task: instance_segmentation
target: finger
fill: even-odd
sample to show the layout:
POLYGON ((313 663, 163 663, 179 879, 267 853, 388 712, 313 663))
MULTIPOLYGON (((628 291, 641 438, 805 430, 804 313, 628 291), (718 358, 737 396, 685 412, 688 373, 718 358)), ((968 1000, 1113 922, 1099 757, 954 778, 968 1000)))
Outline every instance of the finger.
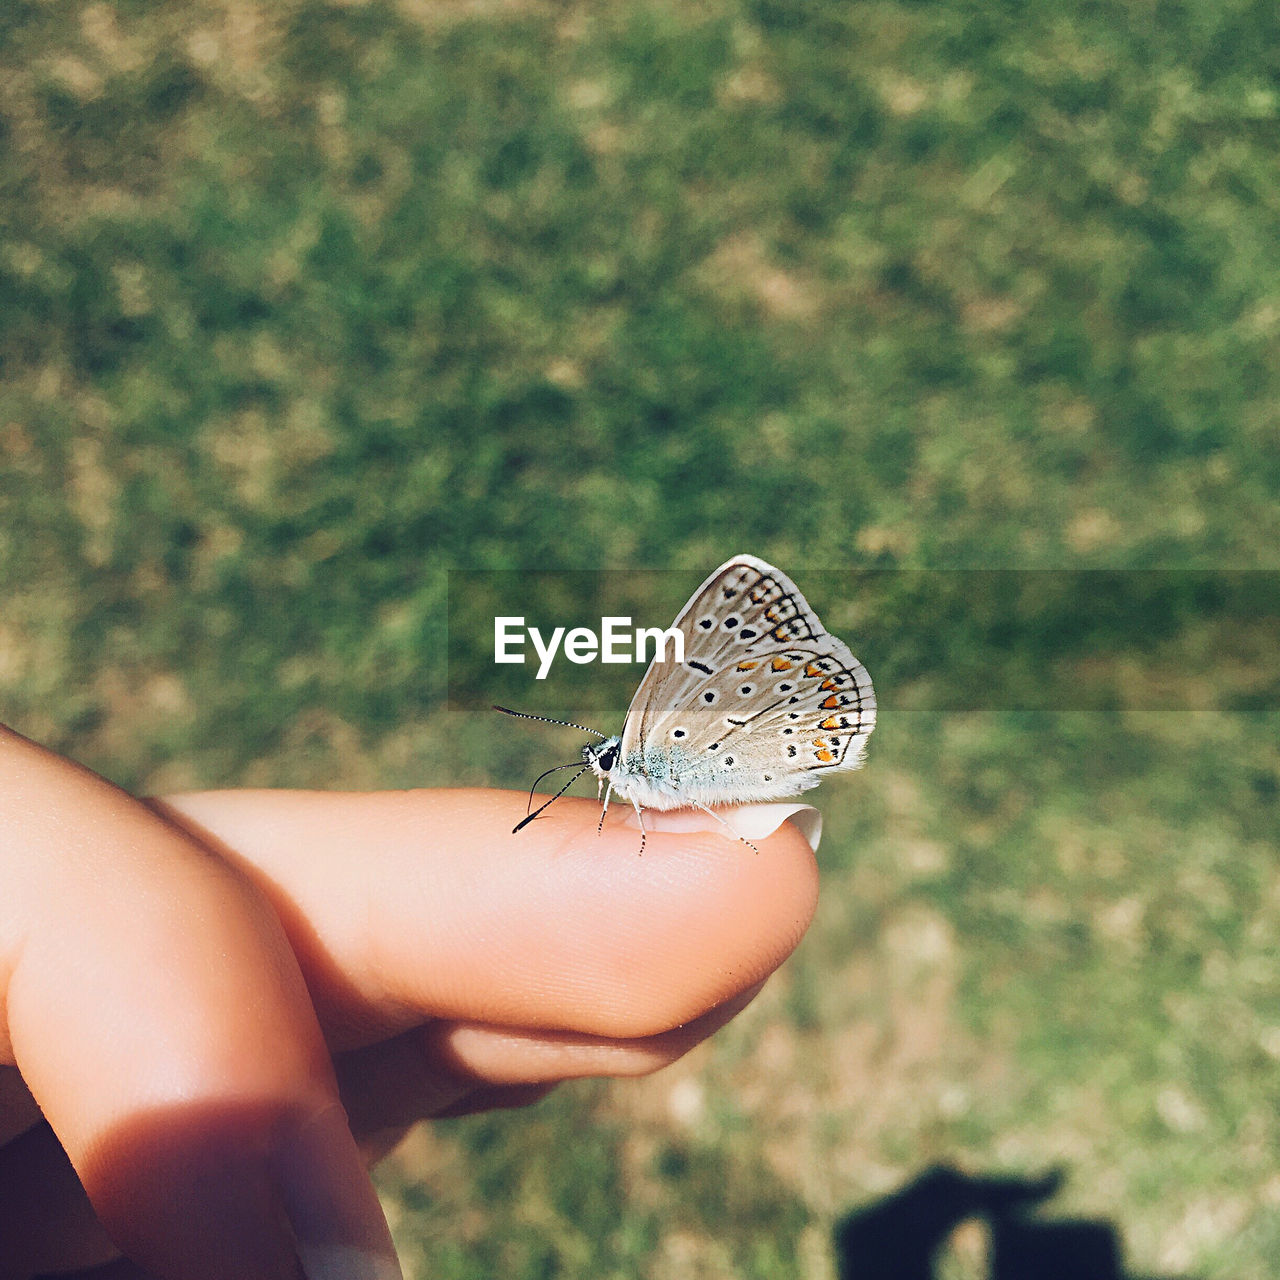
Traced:
POLYGON ((43 1122, 43 1117, 19 1072, 14 1067, 0 1066, 0 1148, 23 1133, 43 1122))
POLYGON ((495 1110, 524 1108, 539 1101, 554 1089, 554 1085, 528 1085, 524 1086, 487 1087, 475 1089, 448 1109, 440 1114, 438 1118, 451 1118, 495 1110))
POLYGON ((97 1266, 117 1257, 119 1251, 103 1229, 62 1146, 46 1123, 40 1122, 0 1149, 0 1276, 26 1276, 63 1273, 97 1266))
POLYGON ((427 1017, 624 1038, 656 1035, 701 1016, 762 980, 791 952, 806 928, 816 904, 817 874, 811 847, 789 822, 751 847, 716 831, 650 832, 641 857, 637 831, 610 821, 597 836, 598 806, 568 799, 515 836, 511 830, 524 814, 525 797, 518 793, 457 790, 363 795, 292 792, 208 793, 171 798, 165 808, 241 863, 274 902, 300 958, 332 1043, 351 1048, 412 1027, 427 1017))
POLYGON ((591 1076, 630 1077, 652 1073, 674 1062, 729 1021, 759 992, 759 984, 691 1023, 658 1035, 631 1039, 617 1039, 566 1032, 532 1031, 470 1023, 437 1022, 369 1047, 340 1055, 336 1064, 344 1104, 358 1140, 390 1130, 403 1130, 419 1120, 452 1113, 452 1107, 482 1091, 551 1086, 566 1080, 591 1076))
POLYGON ((0 731, 0 810, 5 816, 0 873, 7 894, 0 922, 0 967, 7 1033, 0 1054, 16 1066, 64 1148, 106 1229, 128 1257, 164 1278, 294 1277, 301 1254, 310 1275, 398 1275, 380 1210, 341 1112, 328 1054, 293 955, 269 907, 251 886, 191 838, 106 782, 7 731, 0 731), (359 1265, 339 1268, 349 1252, 359 1265))
POLYGON ((735 1017, 760 991, 762 982, 696 1019, 669 1031, 645 1037, 619 1039, 564 1032, 539 1032, 469 1023, 433 1025, 422 1032, 423 1048, 457 1076, 494 1085, 553 1083, 583 1077, 636 1077, 654 1073, 679 1059, 735 1017))
POLYGON ((62 1280, 157 1280, 154 1274, 146 1271, 126 1259, 120 1259, 93 1269, 76 1271, 73 1275, 68 1275, 62 1280))
MULTIPOLYGON (((451 1118, 494 1110, 525 1108, 541 1100, 558 1086, 554 1083, 538 1085, 489 1086, 474 1084, 469 1087, 458 1087, 451 1102, 439 1106, 429 1114, 432 1119, 451 1118)), ((359 1134, 358 1142, 368 1164, 373 1167, 395 1149, 418 1120, 359 1134)))

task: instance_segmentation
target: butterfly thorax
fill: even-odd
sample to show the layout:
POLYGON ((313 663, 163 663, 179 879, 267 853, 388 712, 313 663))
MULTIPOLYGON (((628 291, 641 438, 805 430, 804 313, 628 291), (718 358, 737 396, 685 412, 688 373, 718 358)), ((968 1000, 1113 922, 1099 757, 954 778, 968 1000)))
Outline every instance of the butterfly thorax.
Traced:
POLYGON ((678 783, 684 762, 671 753, 661 753, 661 758, 647 759, 634 752, 623 757, 620 736, 615 736, 583 748, 583 758, 599 781, 609 784, 615 793, 646 808, 665 809, 678 808, 691 803, 686 789, 678 783))

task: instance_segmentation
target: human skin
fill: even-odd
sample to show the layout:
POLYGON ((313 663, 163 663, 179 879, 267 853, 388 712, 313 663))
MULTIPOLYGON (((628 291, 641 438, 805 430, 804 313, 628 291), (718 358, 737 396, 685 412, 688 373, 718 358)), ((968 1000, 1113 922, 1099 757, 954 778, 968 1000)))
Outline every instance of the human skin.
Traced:
POLYGON ((810 844, 789 821, 748 846, 718 830, 649 833, 641 856, 637 829, 619 814, 597 835, 598 805, 565 798, 515 836, 524 794, 473 789, 352 794, 231 790, 143 801, 3 727, 0 731, 0 1277, 91 1273, 95 1280, 398 1276, 394 1253, 366 1168, 419 1119, 529 1103, 566 1078, 645 1075, 680 1057, 739 1011, 800 940, 815 907, 818 877, 810 844))

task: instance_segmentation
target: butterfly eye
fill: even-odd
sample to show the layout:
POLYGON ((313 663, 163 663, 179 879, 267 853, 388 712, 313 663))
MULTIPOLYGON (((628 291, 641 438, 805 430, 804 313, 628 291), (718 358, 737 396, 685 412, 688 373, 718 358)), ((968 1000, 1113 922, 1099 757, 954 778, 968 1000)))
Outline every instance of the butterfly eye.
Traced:
POLYGON ((615 766, 617 752, 615 748, 611 747, 600 755, 597 762, 603 771, 608 772, 615 766))

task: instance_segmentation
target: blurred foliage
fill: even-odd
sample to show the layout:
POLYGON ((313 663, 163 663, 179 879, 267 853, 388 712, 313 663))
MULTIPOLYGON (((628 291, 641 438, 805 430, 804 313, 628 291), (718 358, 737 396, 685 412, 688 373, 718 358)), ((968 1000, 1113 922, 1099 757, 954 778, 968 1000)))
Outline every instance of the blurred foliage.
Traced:
POLYGON ((517 784, 557 757, 552 737, 444 710, 448 570, 663 568, 632 600, 653 626, 711 566, 744 549, 787 567, 881 683, 887 707, 866 773, 829 791, 825 905, 808 941, 758 1003, 690 1063, 628 1088, 568 1090, 525 1115, 452 1122, 418 1138, 386 1184, 412 1271, 446 1276, 829 1276, 829 1223, 937 1159, 1027 1169, 1065 1162, 1077 1210, 1119 1216, 1141 1268, 1244 1280, 1269 1276, 1280 1238, 1277 1132, 1275 577, 1206 571, 1274 569, 1280 524, 1280 10, 1259 0, 713 0, 694 6, 639 0, 188 0, 6 0, 0 20, 0 688, 6 721, 137 789, 242 783, 375 786, 454 781, 517 784), (1011 691, 1007 700, 945 701, 958 678, 1011 691), (1066 714, 1078 687, 1113 714, 1066 714))

